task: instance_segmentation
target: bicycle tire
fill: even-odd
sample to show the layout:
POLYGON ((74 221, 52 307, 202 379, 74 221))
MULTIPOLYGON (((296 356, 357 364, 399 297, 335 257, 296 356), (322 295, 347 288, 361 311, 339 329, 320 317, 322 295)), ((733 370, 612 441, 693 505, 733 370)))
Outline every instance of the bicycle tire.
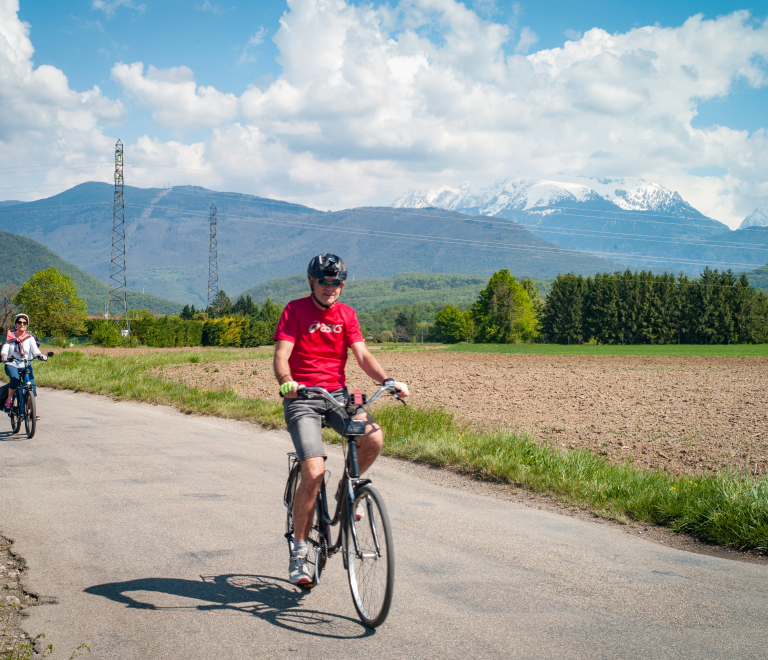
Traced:
POLYGON ((288 542, 289 557, 292 549, 293 527, 293 504, 300 474, 300 465, 296 462, 289 472, 284 499, 284 503, 287 508, 286 529, 286 538, 288 542))
POLYGON ((14 398, 11 406, 11 410, 9 414, 13 434, 17 434, 19 432, 21 425, 21 415, 18 404, 19 399, 15 393, 14 398))
POLYGON ((30 439, 34 437, 36 429, 36 401, 31 391, 28 391, 25 395, 25 412, 24 417, 26 436, 30 439))
POLYGON ((327 555, 324 550, 323 538, 321 525, 320 508, 319 499, 314 510, 313 523, 310 532, 308 542, 308 563, 313 566, 314 585, 318 584, 327 561, 327 555))
POLYGON ((347 561, 347 569, 352 599, 356 610, 361 620, 367 627, 376 628, 384 622, 389 612, 393 594, 395 569, 393 541, 391 527, 385 505, 378 491, 370 485, 366 485, 356 490, 353 511, 357 511, 359 506, 363 507, 365 517, 357 523, 347 520, 347 542, 344 549, 347 561), (362 557, 356 554, 351 531, 354 524, 362 557), (378 539, 378 553, 376 547, 376 539, 378 539))
MULTIPOLYGON (((310 566, 314 581, 312 585, 306 586, 314 586, 319 582, 320 576, 325 566, 326 557, 322 550, 322 540, 320 534, 319 518, 318 513, 319 501, 314 510, 313 522, 308 541, 308 547, 307 562, 310 566)), ((291 470, 286 488, 285 503, 287 507, 286 533, 289 549, 289 561, 292 550, 292 541, 294 532, 293 517, 293 505, 297 489, 301 480, 300 466, 298 462, 291 470)))

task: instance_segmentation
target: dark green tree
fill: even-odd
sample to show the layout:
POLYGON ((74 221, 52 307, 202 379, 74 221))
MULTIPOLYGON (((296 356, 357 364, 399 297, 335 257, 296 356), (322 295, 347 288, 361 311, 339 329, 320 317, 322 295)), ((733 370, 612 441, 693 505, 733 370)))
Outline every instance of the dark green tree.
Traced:
POLYGON ((267 298, 257 315, 257 319, 276 326, 279 319, 282 313, 283 309, 281 306, 271 301, 271 299, 267 298))
POLYGON ((246 296, 241 295, 233 306, 232 310, 234 314, 239 314, 247 316, 254 317, 258 315, 259 311, 258 305, 253 301, 251 295, 249 294, 246 296))
POLYGON ((233 306, 231 301, 223 290, 220 290, 212 303, 206 310, 209 318, 216 318, 231 315, 233 312, 233 306))
POLYGON ((594 338, 598 343, 605 344, 618 343, 619 337, 617 275, 608 273, 598 273, 592 278, 587 278, 585 282, 583 327, 585 340, 594 338))
POLYGON ((586 288, 586 283, 582 275, 570 274, 558 275, 546 299, 542 323, 542 328, 549 340, 555 343, 571 344, 580 343, 584 340, 584 331, 582 323, 583 311, 582 307, 586 288))
POLYGON ((192 320, 197 311, 194 305, 190 305, 186 304, 178 316, 183 320, 192 320))
POLYGON ((393 333, 398 341, 411 341, 413 337, 410 331, 410 327, 411 325, 409 317, 403 310, 397 316, 393 333))

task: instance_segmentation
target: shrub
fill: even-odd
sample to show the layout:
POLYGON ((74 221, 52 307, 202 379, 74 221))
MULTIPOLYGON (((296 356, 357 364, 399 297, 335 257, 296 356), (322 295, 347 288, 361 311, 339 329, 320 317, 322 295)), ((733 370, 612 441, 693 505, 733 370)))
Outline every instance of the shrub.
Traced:
POLYGON ((122 337, 119 330, 111 321, 100 319, 90 324, 92 328, 89 334, 92 342, 103 347, 108 348, 116 347, 120 344, 122 337))

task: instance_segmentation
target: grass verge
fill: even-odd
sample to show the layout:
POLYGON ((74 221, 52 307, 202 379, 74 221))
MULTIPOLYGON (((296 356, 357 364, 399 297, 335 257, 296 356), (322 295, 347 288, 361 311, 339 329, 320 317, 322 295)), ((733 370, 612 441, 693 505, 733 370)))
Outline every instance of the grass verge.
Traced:
MULTIPOLYGON (((480 432, 456 421, 447 411, 383 405, 375 413, 386 433, 386 455, 463 470, 485 479, 516 484, 595 510, 600 515, 625 522, 630 519, 661 525, 710 543, 768 553, 768 477, 757 480, 734 473, 673 477, 661 471, 643 471, 628 465, 615 465, 585 450, 566 451, 537 444, 529 434, 505 431, 480 432)), ((92 392, 122 398, 173 406, 186 412, 253 421, 272 428, 285 428, 280 403, 241 398, 231 391, 201 390, 157 378, 145 372, 152 367, 183 362, 211 362, 240 359, 265 359, 271 356, 263 351, 224 350, 197 353, 193 351, 114 357, 65 351, 37 370, 36 377, 40 385, 92 392)))
POLYGON ((704 541, 768 554, 768 478, 756 479, 734 473, 673 477, 661 471, 643 471, 631 466, 612 464, 586 450, 579 449, 566 451, 537 444, 529 434, 504 431, 490 433, 473 431, 470 426, 457 423, 452 415, 444 411, 388 406, 377 411, 376 417, 386 432, 386 453, 392 456, 442 466, 457 467, 486 479, 522 485, 535 491, 554 495, 568 502, 589 507, 601 515, 625 522, 629 519, 661 525, 704 541))
POLYGON ((569 345, 547 344, 455 344, 443 350, 450 352, 491 353, 534 355, 595 356, 650 356, 673 357, 768 357, 768 344, 750 345, 746 344, 730 345, 569 345))
POLYGON ((210 415, 241 420, 251 420, 271 428, 284 428, 282 405, 258 399, 242 399, 233 392, 192 388, 182 384, 157 378, 145 372, 153 367, 186 362, 205 363, 232 360, 272 358, 266 351, 225 350, 192 352, 159 352, 116 357, 107 355, 87 354, 75 351, 64 351, 54 356, 47 364, 35 364, 35 378, 39 385, 94 393, 155 404, 174 406, 183 412, 210 415))

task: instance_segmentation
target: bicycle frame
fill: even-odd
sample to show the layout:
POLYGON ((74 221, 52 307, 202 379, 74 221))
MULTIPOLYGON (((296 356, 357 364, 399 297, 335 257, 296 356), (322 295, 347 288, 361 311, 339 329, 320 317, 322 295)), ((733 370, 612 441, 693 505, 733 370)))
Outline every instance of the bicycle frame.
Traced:
POLYGON ((23 417, 26 413, 26 397, 23 395, 32 390, 32 385, 30 381, 29 368, 35 358, 29 360, 25 359, 16 361, 23 364, 19 369, 20 385, 17 389, 14 395, 19 409, 19 414, 23 417))
MULTIPOLYGON (((344 531, 348 520, 355 553, 359 557, 361 553, 355 526, 355 513, 353 509, 355 496, 355 489, 372 482, 368 479, 360 479, 357 439, 361 433, 356 435, 344 434, 348 446, 345 458, 345 470, 340 494, 333 517, 329 515, 327 492, 325 478, 321 483, 316 504, 319 519, 324 523, 321 531, 322 551, 328 558, 337 553, 343 546, 344 531), (333 543, 331 528, 335 526, 341 521, 338 537, 333 543)), ((335 399, 327 390, 317 387, 300 387, 299 394, 316 394, 329 401, 344 413, 348 420, 352 420, 358 413, 372 403, 384 392, 389 392, 404 404, 391 387, 383 386, 366 402, 362 394, 356 391, 354 396, 343 403, 335 399)), ((377 533, 373 530, 374 539, 377 555, 381 555, 377 533)), ((347 559, 344 553, 344 563, 346 569, 347 559)))

